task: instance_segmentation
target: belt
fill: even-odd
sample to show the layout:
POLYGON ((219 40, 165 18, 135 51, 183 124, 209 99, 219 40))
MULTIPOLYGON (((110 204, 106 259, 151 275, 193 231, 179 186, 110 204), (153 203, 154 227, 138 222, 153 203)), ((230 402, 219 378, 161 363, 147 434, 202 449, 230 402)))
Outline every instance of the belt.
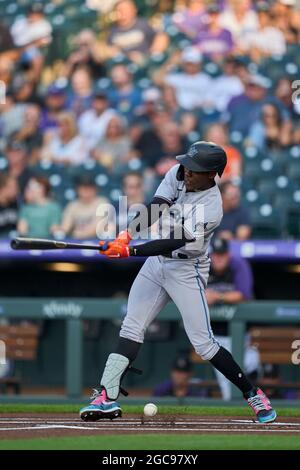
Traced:
POLYGON ((177 256, 172 256, 172 252, 168 253, 167 253, 163 255, 161 255, 167 258, 174 259, 189 259, 188 255, 180 253, 177 253, 177 256))

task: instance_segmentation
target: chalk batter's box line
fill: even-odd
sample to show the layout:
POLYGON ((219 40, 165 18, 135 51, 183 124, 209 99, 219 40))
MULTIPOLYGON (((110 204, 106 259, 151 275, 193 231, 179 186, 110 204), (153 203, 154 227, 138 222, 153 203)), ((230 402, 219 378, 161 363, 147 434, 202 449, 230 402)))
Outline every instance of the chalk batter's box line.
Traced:
MULTIPOLYGON (((261 432, 282 433, 291 433, 291 430, 287 429, 283 430, 277 429, 251 429, 239 428, 233 429, 211 428, 174 428, 176 427, 166 429, 158 427, 156 428, 151 428, 152 431, 171 432, 178 432, 182 431, 186 432, 207 432, 211 433, 216 432, 222 432, 220 433, 228 432, 235 433, 252 432, 257 433, 261 432)), ((32 431, 62 429, 93 431, 97 430, 110 431, 112 428, 111 426, 95 427, 73 426, 61 425, 42 425, 33 427, 25 426, 27 427, 9 428, 1 428, 0 431, 17 431, 28 430, 32 431)), ((117 426, 113 429, 116 431, 131 431, 135 433, 136 429, 129 427, 121 427, 117 426)), ((147 432, 150 429, 146 427, 142 427, 138 430, 147 432)), ((300 433, 300 429, 297 429, 292 431, 295 433, 300 433)))
MULTIPOLYGON (((269 426, 276 427, 280 426, 289 427, 300 427, 300 423, 276 422, 263 424, 265 423, 254 422, 251 420, 241 420, 215 421, 213 420, 209 421, 200 419, 200 420, 187 421, 163 422, 160 423, 161 426, 167 425, 168 426, 182 426, 183 430, 185 425, 209 425, 232 426, 240 424, 246 427, 247 425, 263 427, 269 426)), ((0 418, 0 431, 1 429, 1 423, 10 424, 32 424, 44 422, 44 425, 74 425, 78 428, 75 423, 82 423, 82 420, 67 420, 56 418, 46 420, 42 418, 0 418)), ((118 423, 101 421, 97 422, 97 427, 102 428, 103 426, 115 428, 117 427, 123 427, 129 424, 135 424, 140 427, 138 428, 145 427, 149 428, 154 427, 160 428, 155 421, 150 421, 142 424, 140 420, 132 418, 120 421, 118 423)), ((85 427, 95 426, 95 423, 85 423, 85 427)))

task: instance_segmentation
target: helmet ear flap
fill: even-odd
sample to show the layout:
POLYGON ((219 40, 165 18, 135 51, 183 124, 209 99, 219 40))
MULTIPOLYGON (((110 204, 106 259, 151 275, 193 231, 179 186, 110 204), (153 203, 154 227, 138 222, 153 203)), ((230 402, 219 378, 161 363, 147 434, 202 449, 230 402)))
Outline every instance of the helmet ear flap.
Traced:
POLYGON ((217 171, 218 176, 221 178, 223 173, 225 169, 225 165, 226 166, 225 164, 222 168, 217 171))
POLYGON ((179 181, 183 181, 184 179, 184 166, 182 165, 180 165, 177 171, 176 178, 179 181))

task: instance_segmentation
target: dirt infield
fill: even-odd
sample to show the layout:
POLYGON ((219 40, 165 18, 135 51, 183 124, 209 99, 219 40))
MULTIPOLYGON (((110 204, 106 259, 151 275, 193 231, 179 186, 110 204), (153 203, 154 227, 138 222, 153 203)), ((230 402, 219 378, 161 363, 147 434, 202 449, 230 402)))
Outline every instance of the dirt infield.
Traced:
POLYGON ((261 424, 250 419, 244 419, 238 416, 224 417, 210 416, 198 417, 183 415, 178 416, 162 415, 149 419, 128 414, 121 418, 113 421, 105 420, 88 423, 84 422, 74 414, 64 414, 60 415, 54 414, 45 415, 35 414, 11 414, 0 417, 0 439, 16 439, 67 436, 84 436, 91 435, 141 433, 178 433, 211 434, 235 434, 244 435, 248 433, 259 435, 267 433, 300 436, 300 418, 279 418, 275 423, 267 424, 261 424))

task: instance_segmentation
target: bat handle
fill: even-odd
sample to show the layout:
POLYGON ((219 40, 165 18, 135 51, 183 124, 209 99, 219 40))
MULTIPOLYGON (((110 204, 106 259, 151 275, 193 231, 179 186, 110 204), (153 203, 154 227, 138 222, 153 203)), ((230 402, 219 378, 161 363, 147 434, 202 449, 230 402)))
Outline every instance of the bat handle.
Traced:
POLYGON ((99 242, 101 243, 99 247, 99 251, 101 252, 102 251, 106 251, 108 248, 109 242, 99 242))

